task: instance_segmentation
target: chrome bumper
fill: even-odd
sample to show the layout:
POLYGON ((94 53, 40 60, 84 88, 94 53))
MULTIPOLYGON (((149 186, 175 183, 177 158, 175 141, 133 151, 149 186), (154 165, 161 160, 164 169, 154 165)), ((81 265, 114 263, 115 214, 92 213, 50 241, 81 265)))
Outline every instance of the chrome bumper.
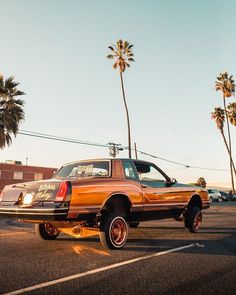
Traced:
POLYGON ((38 220, 65 220, 67 219, 68 209, 67 207, 59 208, 32 208, 26 207, 28 208, 12 206, 11 207, 5 206, 0 206, 0 218, 12 217, 17 218, 25 219, 38 220))

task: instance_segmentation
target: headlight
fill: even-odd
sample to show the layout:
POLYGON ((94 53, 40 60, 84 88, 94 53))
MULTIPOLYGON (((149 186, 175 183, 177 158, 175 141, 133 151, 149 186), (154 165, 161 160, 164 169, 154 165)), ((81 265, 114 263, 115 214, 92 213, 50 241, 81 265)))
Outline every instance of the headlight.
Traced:
POLYGON ((23 203, 22 201, 23 205, 28 205, 32 203, 33 199, 33 194, 29 193, 27 193, 23 198, 23 203))

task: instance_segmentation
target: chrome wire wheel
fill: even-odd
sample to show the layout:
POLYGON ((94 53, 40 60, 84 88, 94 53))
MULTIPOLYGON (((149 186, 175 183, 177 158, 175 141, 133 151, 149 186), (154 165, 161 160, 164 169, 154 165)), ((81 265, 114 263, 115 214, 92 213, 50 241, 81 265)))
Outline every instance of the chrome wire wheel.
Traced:
POLYGON ((60 232, 58 229, 51 224, 50 223, 46 223, 45 225, 44 223, 45 230, 49 236, 58 236, 58 235, 60 232))
POLYGON ((100 226, 100 240, 103 246, 106 248, 115 250, 116 249, 120 249, 125 245, 128 235, 128 226, 126 220, 117 213, 113 212, 106 216, 100 226))
POLYGON ((197 231, 199 228, 201 224, 202 220, 202 213, 200 210, 197 215, 196 213, 196 215, 194 219, 193 225, 194 231, 197 231))
POLYGON ((60 232, 56 227, 49 223, 42 224, 42 223, 40 224, 35 224, 35 229, 37 236, 44 240, 55 240, 60 233, 60 232))
POLYGON ((187 211, 185 215, 185 227, 189 229, 190 232, 195 233, 197 232, 201 225, 202 221, 202 213, 200 208, 198 207, 190 207, 187 211))
POLYGON ((118 247, 124 244, 127 238, 127 225, 125 221, 122 217, 116 217, 113 221, 110 226, 110 238, 113 245, 114 243, 114 246, 118 247))

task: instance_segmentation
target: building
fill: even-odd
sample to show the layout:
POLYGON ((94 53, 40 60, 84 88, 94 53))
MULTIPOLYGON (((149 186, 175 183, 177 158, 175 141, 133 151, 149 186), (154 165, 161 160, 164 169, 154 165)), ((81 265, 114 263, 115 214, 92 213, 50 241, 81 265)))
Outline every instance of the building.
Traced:
POLYGON ((48 179, 52 178, 54 172, 58 169, 54 168, 41 167, 33 166, 26 166, 21 164, 21 162, 17 161, 6 161, 6 163, 0 163, 0 192, 2 191, 5 186, 6 185, 7 185, 24 182, 28 182, 38 180, 48 179))

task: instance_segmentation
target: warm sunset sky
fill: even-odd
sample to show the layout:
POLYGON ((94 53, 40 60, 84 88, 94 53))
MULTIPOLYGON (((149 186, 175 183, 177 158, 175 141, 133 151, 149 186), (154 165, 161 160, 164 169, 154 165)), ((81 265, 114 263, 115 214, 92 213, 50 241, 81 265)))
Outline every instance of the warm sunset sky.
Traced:
MULTIPOLYGON (((235 21, 236 1, 202 0, 109 1, 101 0, 87 1, 73 0, 0 0, 0 72, 7 76, 14 75, 21 84, 21 89, 28 93, 25 97, 25 121, 20 127, 21 129, 107 144, 110 140, 127 145, 126 123, 118 73, 112 69, 112 63, 104 57, 109 53, 107 47, 120 38, 130 41, 134 46, 135 62, 124 76, 132 130, 132 140, 137 142, 138 148, 152 154, 190 165, 217 168, 228 169, 228 160, 222 140, 214 122, 210 118, 210 114, 214 107, 222 105, 221 95, 214 91, 214 83, 217 73, 226 70, 236 77, 236 54, 235 21)), ((45 140, 18 135, 11 147, 1 151, 0 161, 11 159, 20 160, 25 163, 25 158, 30 159, 28 164, 57 167, 64 163, 78 159, 104 157, 108 155, 107 149, 45 140)), ((158 160, 153 160, 171 176, 181 181, 193 181, 202 175, 208 181, 228 181, 230 173, 195 169, 186 169, 158 160)), ((236 148, 236 129, 232 127, 234 151, 236 148)), ((128 152, 121 152, 121 156, 126 157, 128 152)), ((141 156, 145 159, 152 160, 152 158, 141 156)))

